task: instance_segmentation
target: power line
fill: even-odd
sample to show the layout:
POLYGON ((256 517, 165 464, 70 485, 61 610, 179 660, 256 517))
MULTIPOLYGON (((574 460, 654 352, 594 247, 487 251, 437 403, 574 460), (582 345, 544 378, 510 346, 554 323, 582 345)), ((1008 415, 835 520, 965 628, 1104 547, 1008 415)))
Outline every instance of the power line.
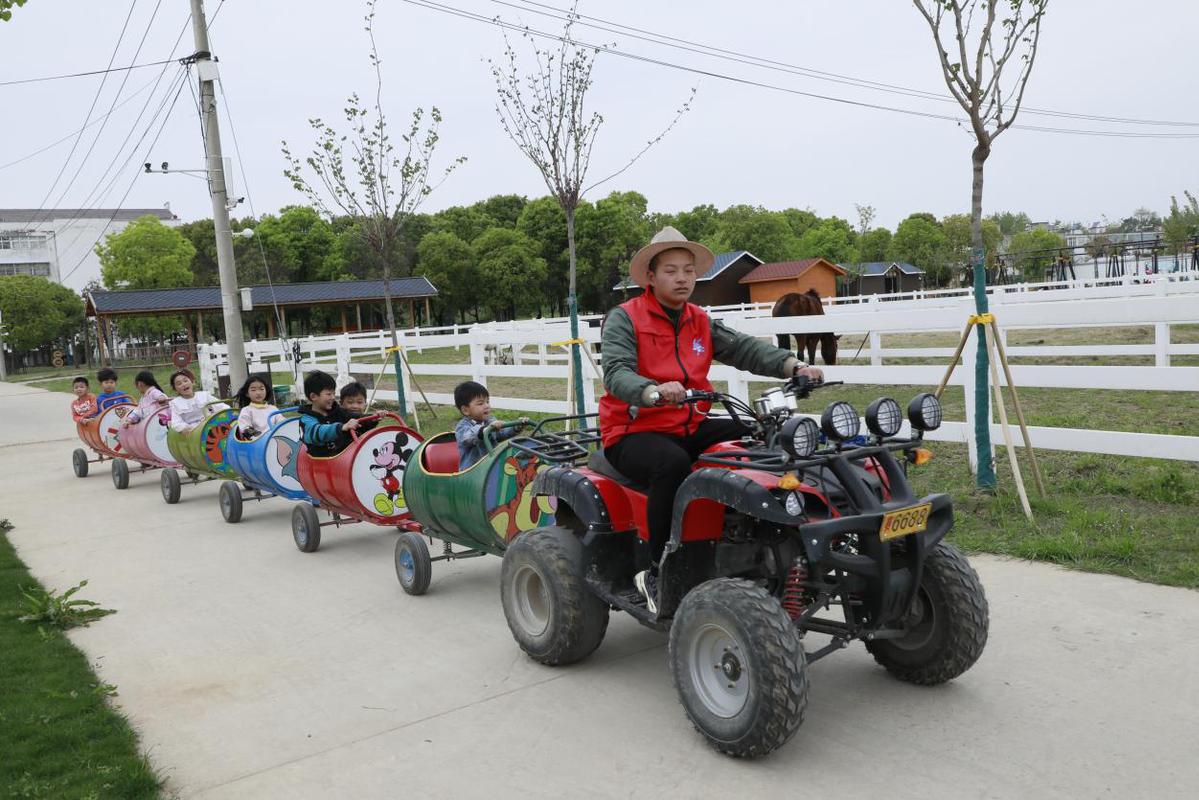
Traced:
MULTIPOLYGON (((108 117, 114 109, 129 79, 129 72, 125 72, 120 85, 114 95, 109 110, 86 152, 77 166, 71 178, 60 193, 53 206, 58 206, 63 200, 83 170, 100 139, 107 125, 108 117)), ((161 6, 162 0, 157 1, 144 30, 133 57, 135 61, 142 50, 161 6)), ((126 137, 126 143, 133 130, 131 128, 130 132, 126 137)), ((49 220, 49 212, 43 223, 49 220)), ((165 64, 161 74, 166 72, 165 64)), ((35 230, 41 226, 37 225, 35 230)))
MULTIPOLYGON (((44 209, 47 201, 57 186, 72 159, 93 112, 100 97, 107 79, 107 72, 104 74, 85 117, 84 124, 74 142, 71 149, 42 200, 36 208, 44 209)), ((131 4, 109 61, 110 68, 118 52, 130 20, 137 4, 137 0, 133 0, 131 4)))
MULTIPOLYGON (((82 215, 94 195, 101 187, 132 137, 151 102, 160 82, 166 74, 168 65, 175 62, 167 60, 154 83, 154 87, 130 127, 123 140, 114 153, 112 158, 104 169, 100 177, 79 205, 75 214, 69 219, 65 225, 56 232, 56 236, 62 236, 82 215)), ((179 32, 171 50, 171 55, 174 56, 190 21, 190 13, 179 32)), ((78 234, 71 244, 78 239, 78 234)))
POLYGON ((117 72, 128 71, 161 65, 169 62, 163 61, 155 61, 116 67, 110 67, 105 69, 74 73, 4 81, 0 81, 0 87, 7 86, 27 84, 98 75, 105 75, 117 72))
POLYGON ((30 159, 67 141, 72 137, 78 135, 88 128, 98 124, 118 109, 126 105, 149 88, 152 84, 156 84, 158 80, 154 79, 144 84, 119 103, 116 107, 106 114, 93 120, 80 129, 76 130, 17 159, 0 165, 0 170, 11 167, 30 159))
MULTIPOLYGON (((675 48, 745 64, 861 88, 957 104, 957 99, 943 94, 806 67, 721 48, 575 12, 577 24, 657 44, 664 44, 675 48), (621 29, 615 30, 581 20, 591 20, 621 29)), ((1199 127, 1199 122, 1160 120, 1107 116, 1021 106, 1021 113, 1113 123, 1158 126, 1199 127)), ((562 21, 570 19, 571 11, 532 0, 516 0, 524 5, 548 10, 540 12, 534 8, 522 8, 504 0, 490 0, 495 4, 538 14, 562 21)))
MULTIPOLYGON (((757 87, 799 96, 863 108, 886 111, 912 116, 953 122, 960 125, 967 121, 960 117, 880 104, 805 91, 698 68, 664 60, 617 50, 604 45, 572 40, 575 45, 620 57, 742 85, 757 87)), ((566 40, 560 35, 506 22, 499 18, 492 18, 428 0, 400 0, 408 4, 477 22, 561 42, 566 40)), ((1188 139, 1199 138, 1199 134, 1105 131, 1020 124, 1009 126, 1014 129, 1053 133, 1116 138, 1188 139)))
MULTIPOLYGON (((93 243, 81 256, 79 260, 70 271, 60 277, 59 282, 63 282, 78 270, 103 237, 114 220, 117 213, 123 205, 141 173, 140 164, 138 169, 134 171, 133 177, 120 200, 114 208, 113 212, 93 243)), ((185 68, 181 68, 178 86, 168 107, 157 132, 147 148, 143 158, 149 158, 169 120, 188 77, 188 72, 185 68)), ((145 139, 165 104, 165 95, 164 100, 140 138, 138 144, 145 139)), ((122 166, 124 168, 136 153, 136 146, 122 166)), ((113 182, 117 179, 114 175, 113 182)))

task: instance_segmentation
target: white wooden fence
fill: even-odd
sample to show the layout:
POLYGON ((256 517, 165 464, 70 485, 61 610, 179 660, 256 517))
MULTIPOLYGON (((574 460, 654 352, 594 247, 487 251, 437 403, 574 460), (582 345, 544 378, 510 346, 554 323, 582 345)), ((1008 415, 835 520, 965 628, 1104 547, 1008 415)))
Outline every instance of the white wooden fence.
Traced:
MULTIPOLYGON (((1148 292, 1095 297, 1087 294, 1105 287, 1086 287, 1057 291, 1004 293, 992 307, 1006 335, 1010 330, 1153 326, 1153 344, 1008 346, 1010 357, 1153 356, 1153 366, 1051 366, 1012 364, 1013 378, 1019 387, 1078 389, 1109 388, 1132 392, 1147 390, 1175 392, 1199 414, 1199 367, 1171 365, 1172 356, 1199 355, 1199 344, 1172 343, 1171 325, 1199 323, 1199 282, 1158 281, 1145 285, 1148 292)), ((868 336, 863 352, 869 364, 827 367, 826 378, 847 383, 926 387, 938 385, 945 366, 886 363, 899 357, 947 361, 954 351, 948 347, 882 348, 881 335, 925 332, 960 333, 973 307, 968 297, 831 306, 826 317, 773 318, 747 309, 726 309, 714 313, 739 330, 773 340, 775 334, 835 330, 840 334, 868 336)), ((566 320, 530 320, 401 332, 400 343, 409 354, 432 348, 468 349, 467 363, 411 363, 416 376, 449 376, 486 383, 494 378, 569 379, 566 349, 559 344, 570 337, 566 320), (511 348, 514 364, 493 363, 496 346, 511 348)), ((1117 455, 1199 461, 1199 437, 1083 429, 1032 427, 1032 442, 1039 448, 1117 455)), ((340 385, 355 376, 379 375, 391 335, 377 332, 299 339, 302 372, 318 367, 335 374, 340 385)), ((974 347, 969 346, 950 383, 965 390, 966 421, 945 423, 930 439, 963 442, 973 449, 974 347)), ((277 341, 250 341, 246 347, 251 370, 273 367, 275 372, 293 371, 283 344, 277 341)), ((563 388, 563 399, 546 400, 509 393, 490 397, 495 408, 569 414, 563 388)), ((214 391, 218 371, 225 373, 223 345, 201 346, 200 357, 203 386, 214 391)), ((754 376, 723 365, 714 365, 710 378, 727 383, 731 393, 747 400, 754 376)), ((595 382, 602 376, 584 359, 584 399, 588 410, 596 410, 595 382)), ((597 363, 600 329, 583 322, 579 333, 597 363)), ((453 405, 450 392, 429 392, 430 402, 453 405)), ((405 393, 411 402, 415 389, 405 373, 405 393)), ((379 390, 378 398, 394 401, 396 392, 379 390)), ((997 425, 992 440, 1002 441, 997 425)))

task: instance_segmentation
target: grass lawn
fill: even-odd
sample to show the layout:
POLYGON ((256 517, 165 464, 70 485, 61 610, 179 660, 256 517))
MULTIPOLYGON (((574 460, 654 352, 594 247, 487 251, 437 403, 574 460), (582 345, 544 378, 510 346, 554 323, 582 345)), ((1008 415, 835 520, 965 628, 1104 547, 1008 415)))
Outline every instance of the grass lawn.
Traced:
POLYGON ((117 690, 99 682, 84 656, 60 631, 47 627, 43 635, 35 625, 20 621, 20 588, 36 585, 4 533, 0 531, 0 742, 4 743, 0 764, 0 796, 11 798, 158 798, 160 782, 145 757, 139 754, 137 738, 125 719, 109 705, 108 699, 117 690))

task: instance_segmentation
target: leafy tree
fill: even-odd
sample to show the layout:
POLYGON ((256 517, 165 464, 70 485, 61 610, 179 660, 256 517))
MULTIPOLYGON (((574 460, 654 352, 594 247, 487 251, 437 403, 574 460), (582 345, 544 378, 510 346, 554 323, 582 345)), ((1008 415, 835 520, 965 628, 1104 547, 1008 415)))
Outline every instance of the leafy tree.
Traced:
POLYGON ((851 240, 851 233, 843 221, 834 218, 823 221, 811 228, 799 238, 795 254, 801 258, 824 258, 836 264, 852 264, 858 262, 858 252, 851 240))
POLYGON ((0 0, 0 21, 7 21, 11 19, 12 12, 11 9, 15 7, 19 7, 24 5, 27 0, 0 0))
POLYGON ((820 218, 810 209, 804 209, 788 208, 780 212, 791 228, 792 232, 797 238, 802 236, 810 229, 814 227, 820 222, 820 218))
MULTIPOLYGON (((219 282, 219 274, 216 251, 214 222, 210 217, 179 225, 175 229, 191 243, 195 252, 189 267, 193 275, 193 286, 217 286, 219 282)), ((241 230, 237 222, 231 222, 231 227, 241 230)), ((235 248, 238 240, 235 237, 235 248)))
POLYGON ((921 216, 912 216, 900 223, 889 245, 886 260, 890 261, 910 263, 924 270, 929 283, 940 286, 945 284, 949 275, 946 265, 946 259, 948 244, 945 234, 940 227, 921 216))
POLYGON ((1166 243, 1176 254, 1181 253, 1193 237, 1199 236, 1199 202, 1193 194, 1188 191, 1184 191, 1184 203, 1180 205, 1176 197, 1172 196, 1169 216, 1162 223, 1163 237, 1166 243))
POLYGON ((6 329, 5 342, 16 352, 28 351, 68 341, 84 322, 84 306, 80 297, 65 287, 46 278, 26 275, 0 277, 0 309, 6 329))
POLYGON ((419 244, 417 273, 428 278, 439 291, 437 304, 452 316, 457 314, 461 323, 465 324, 467 311, 476 310, 481 296, 486 296, 480 289, 479 271, 470 245, 449 231, 436 231, 426 235, 419 244))
POLYGON ((704 242, 717 252, 736 250, 746 250, 766 262, 786 261, 797 257, 798 240, 783 213, 769 211, 761 207, 745 205, 735 205, 722 212, 720 223, 714 236, 704 242))
POLYGON ((876 228, 868 231, 858 239, 858 256, 861 262, 867 263, 885 261, 892 238, 891 230, 884 228, 876 228))
POLYGON ((1030 229, 1012 237, 1009 244, 1007 256, 1010 264, 1021 271, 1023 280, 1033 282, 1044 280, 1047 270, 1059 255, 1052 250, 1065 247, 1065 239, 1057 233, 1041 229, 1030 229))
POLYGON ((589 208, 581 207, 578 220, 579 255, 588 262, 588 269, 580 271, 579 282, 580 305, 586 309, 597 311, 608 309, 617 297, 612 291, 613 286, 627 276, 628 264, 634 254, 652 235, 646 219, 647 199, 638 192, 612 192, 589 208))
MULTIPOLYGON (((194 277, 189 266, 197 250, 179 230, 163 225, 155 216, 147 215, 136 220, 121 231, 108 234, 96 250, 101 266, 101 276, 106 289, 153 289, 192 286, 194 277)), ((131 317, 120 322, 121 332, 135 336, 161 338, 184 327, 183 320, 177 316, 131 317)))
MULTIPOLYGON (((555 198, 548 196, 531 200, 523 207, 515 228, 537 244, 539 256, 545 260, 547 267, 545 292, 548 304, 555 314, 562 315, 567 311, 564 301, 569 290, 569 263, 568 242, 565 213, 555 198)), ((580 209, 590 204, 583 200, 580 204, 580 209)))
POLYGON ((315 209, 305 206, 290 206, 283 209, 279 216, 265 215, 253 226, 255 236, 250 239, 235 239, 240 280, 244 283, 262 284, 267 282, 267 264, 272 282, 297 282, 337 280, 345 276, 345 253, 331 223, 320 216, 315 209))
POLYGON ((996 222, 1003 236, 1010 236, 1020 233, 1029 228, 1031 221, 1027 214, 1023 212, 1002 212, 991 215, 990 219, 996 222))
POLYGON ((479 289, 484 302, 498 320, 506 313, 511 319, 520 314, 540 310, 541 297, 528 289, 544 284, 546 276, 546 262, 538 254, 537 244, 519 231, 501 228, 492 228, 478 237, 472 246, 479 273, 479 289))
MULTIPOLYGON (((947 257, 950 264, 961 270, 968 270, 970 265, 971 223, 968 214, 957 214, 945 216, 941 222, 941 227, 947 238, 947 257)), ((998 223, 995 219, 987 218, 982 221, 982 232, 987 264, 989 268, 994 266, 1003 237, 998 223)))
POLYGON ((450 232, 463 241, 470 243, 485 231, 494 227, 507 227, 481 208, 481 203, 469 207, 455 206, 444 209, 431 215, 430 225, 433 232, 450 232))
POLYGON ((689 211, 684 211, 674 215, 670 221, 651 221, 647 219, 648 226, 656 231, 667 225, 672 225, 692 241, 699 241, 713 235, 719 223, 720 214, 716 207, 710 204, 697 205, 689 211))
POLYGON ((491 218, 497 226, 514 228, 527 200, 524 196, 513 194, 493 196, 472 206, 491 218))
POLYGON ((914 212, 908 216, 908 219, 922 219, 934 225, 939 225, 939 222, 936 216, 930 212, 914 212))

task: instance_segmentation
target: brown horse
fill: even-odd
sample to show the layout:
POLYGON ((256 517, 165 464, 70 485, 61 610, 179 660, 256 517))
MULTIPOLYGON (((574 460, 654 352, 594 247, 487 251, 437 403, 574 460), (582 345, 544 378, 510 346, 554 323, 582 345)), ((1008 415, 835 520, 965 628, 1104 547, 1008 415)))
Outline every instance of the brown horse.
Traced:
MULTIPOLYGON (((803 293, 788 293, 779 298, 772 310, 772 317, 824 315, 823 306, 820 296, 815 289, 809 289, 803 293)), ((815 363, 817 343, 819 344, 822 359, 826 365, 835 365, 837 354, 839 336, 829 332, 817 333, 794 334, 797 356, 802 359, 806 349, 808 365, 815 363)), ((790 341, 793 334, 778 334, 777 339, 779 348, 790 350, 790 341)))

